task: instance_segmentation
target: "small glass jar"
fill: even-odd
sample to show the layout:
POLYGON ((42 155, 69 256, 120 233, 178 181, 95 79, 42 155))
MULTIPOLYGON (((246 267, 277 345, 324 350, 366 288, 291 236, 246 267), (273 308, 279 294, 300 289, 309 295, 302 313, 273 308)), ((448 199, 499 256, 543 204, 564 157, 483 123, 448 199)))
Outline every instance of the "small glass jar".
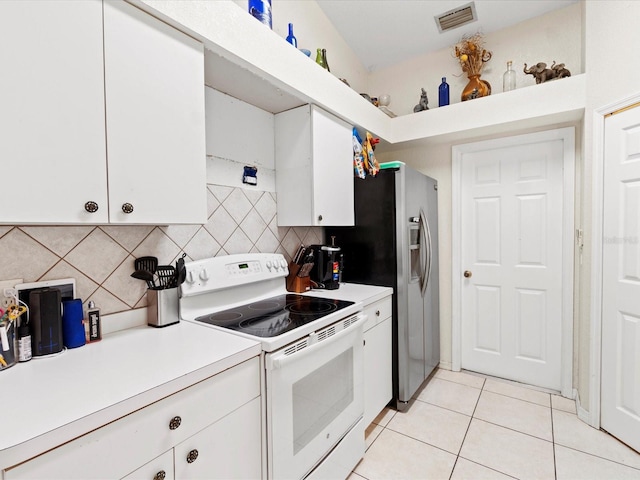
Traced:
POLYGON ((516 73, 512 67, 512 61, 507 61, 507 69, 503 75, 503 92, 514 90, 516 87, 516 73))

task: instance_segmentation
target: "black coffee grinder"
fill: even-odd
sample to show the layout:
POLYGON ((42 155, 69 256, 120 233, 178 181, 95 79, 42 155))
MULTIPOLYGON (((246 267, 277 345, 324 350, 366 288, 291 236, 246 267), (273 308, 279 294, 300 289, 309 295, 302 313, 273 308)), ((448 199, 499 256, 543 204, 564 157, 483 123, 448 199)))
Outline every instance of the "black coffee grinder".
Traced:
POLYGON ((335 237, 332 237, 331 245, 313 245, 309 247, 314 253, 314 265, 310 273, 310 278, 312 282, 312 288, 333 290, 339 288, 342 274, 343 264, 343 255, 340 247, 335 246, 335 237))

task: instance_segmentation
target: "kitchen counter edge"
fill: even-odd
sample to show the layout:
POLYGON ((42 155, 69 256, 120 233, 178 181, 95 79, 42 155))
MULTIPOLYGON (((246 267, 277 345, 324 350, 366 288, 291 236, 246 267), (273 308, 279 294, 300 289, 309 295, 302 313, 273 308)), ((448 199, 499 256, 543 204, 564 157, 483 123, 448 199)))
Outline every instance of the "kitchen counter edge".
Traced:
POLYGON ((0 438, 0 471, 16 465, 202 381, 259 355, 262 349, 257 342, 183 321, 163 328, 141 326, 106 335, 101 341, 65 351, 56 357, 33 359, 25 364, 18 364, 0 373, 0 378, 3 392, 15 392, 10 396, 17 400, 13 414, 3 416, 3 426, 0 438))

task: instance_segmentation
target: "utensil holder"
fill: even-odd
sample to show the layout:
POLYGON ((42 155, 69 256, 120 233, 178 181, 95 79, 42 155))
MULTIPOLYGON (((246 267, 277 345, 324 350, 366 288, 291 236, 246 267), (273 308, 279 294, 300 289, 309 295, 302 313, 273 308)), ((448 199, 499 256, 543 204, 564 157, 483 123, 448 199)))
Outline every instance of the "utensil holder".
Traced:
POLYGON ((311 289, 310 276, 300 277, 297 276, 300 270, 301 266, 295 263, 291 262, 289 264, 289 274, 286 278, 286 287, 287 291, 297 293, 303 293, 311 289))
POLYGON ((0 348, 0 371, 8 368, 16 364, 18 357, 18 348, 16 332, 16 321, 3 320, 5 321, 0 322, 1 335, 0 348))
POLYGON ((180 319, 179 315, 178 300, 178 288, 152 289, 147 289, 147 321, 149 326, 158 327, 164 327, 178 323, 180 319))

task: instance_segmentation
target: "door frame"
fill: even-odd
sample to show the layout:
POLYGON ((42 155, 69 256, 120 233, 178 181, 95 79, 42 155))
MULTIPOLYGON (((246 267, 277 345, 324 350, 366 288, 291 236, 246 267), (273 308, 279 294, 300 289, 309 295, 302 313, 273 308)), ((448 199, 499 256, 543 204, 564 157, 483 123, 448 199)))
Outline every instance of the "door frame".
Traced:
POLYGON ((462 158, 464 154, 485 150, 489 148, 501 148, 519 145, 524 142, 558 140, 563 140, 563 214, 562 245, 563 254, 562 271, 562 282, 563 286, 562 301, 561 384, 561 395, 570 398, 574 398, 573 383, 573 367, 574 257, 574 230, 575 148, 575 127, 565 127, 551 130, 493 139, 453 146, 452 151, 452 358, 452 370, 457 371, 461 370, 462 342, 462 320, 461 316, 462 286, 461 274, 463 270, 461 262, 462 246, 461 235, 462 229, 461 212, 462 208, 461 193, 462 158))
POLYGON ((640 92, 594 110, 592 118, 593 123, 592 166, 592 221, 591 240, 592 244, 591 261, 590 331, 589 386, 589 411, 578 407, 578 415, 581 419, 595 428, 600 428, 601 406, 601 389, 602 315, 603 276, 602 265, 603 243, 604 200, 605 119, 608 115, 631 106, 640 102, 640 92))

